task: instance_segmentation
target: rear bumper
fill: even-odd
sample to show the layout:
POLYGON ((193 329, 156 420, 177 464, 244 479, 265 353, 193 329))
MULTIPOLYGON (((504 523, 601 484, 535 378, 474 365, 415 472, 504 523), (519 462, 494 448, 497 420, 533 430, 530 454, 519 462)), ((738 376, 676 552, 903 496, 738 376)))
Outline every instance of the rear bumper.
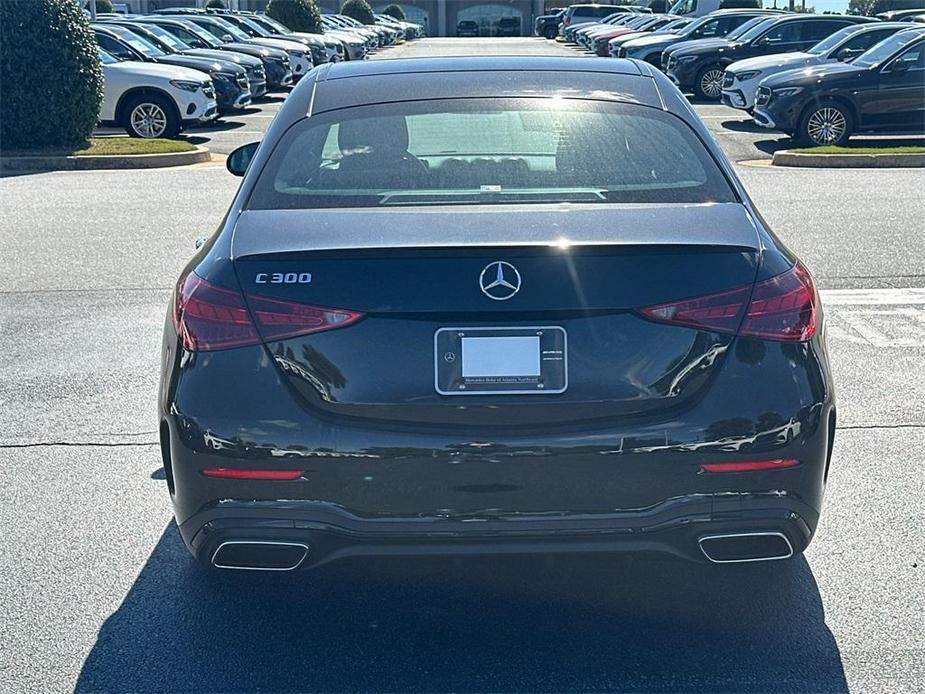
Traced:
POLYGON ((473 516, 468 518, 426 517, 361 518, 329 504, 318 502, 223 500, 178 526, 184 541, 197 560, 210 564, 218 547, 227 542, 298 543, 309 547, 308 557, 298 568, 312 568, 347 557, 421 556, 544 553, 614 553, 641 552, 658 553, 698 562, 708 561, 698 545, 701 538, 725 534, 752 533, 780 533, 786 537, 795 554, 804 551, 810 542, 819 517, 815 509, 801 502, 772 493, 754 494, 693 495, 666 501, 651 508, 603 514, 517 515, 495 518, 473 516))
POLYGON ((181 534, 194 555, 207 561, 221 542, 254 539, 267 542, 298 541, 313 547, 304 567, 343 557, 406 554, 626 551, 659 551, 690 559, 703 558, 696 543, 702 536, 750 531, 783 533, 797 553, 807 546, 818 523, 834 435, 834 395, 821 335, 797 346, 744 340, 732 347, 707 394, 688 406, 648 417, 617 417, 582 425, 521 428, 454 427, 332 417, 305 403, 260 346, 226 350, 185 360, 176 354, 176 333, 167 320, 159 410, 165 472, 181 534), (202 471, 209 468, 295 470, 302 474, 295 480, 260 481, 206 477, 202 471), (704 463, 795 458, 796 467, 739 473, 704 473, 704 463), (249 374, 248 378, 228 378, 228 374, 249 374))

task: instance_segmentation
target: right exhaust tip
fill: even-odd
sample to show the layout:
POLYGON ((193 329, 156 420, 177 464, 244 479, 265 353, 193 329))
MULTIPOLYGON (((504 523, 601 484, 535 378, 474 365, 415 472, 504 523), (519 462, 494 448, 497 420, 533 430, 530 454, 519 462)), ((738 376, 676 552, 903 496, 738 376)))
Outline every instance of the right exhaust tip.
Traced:
POLYGON ((304 561, 310 552, 308 544, 293 542, 239 540, 223 541, 212 555, 211 563, 215 568, 237 570, 284 571, 296 570, 304 561))
POLYGON ((794 555, 793 548, 788 538, 782 532, 751 532, 747 533, 733 533, 717 534, 701 537, 698 541, 701 551, 708 560, 714 563, 739 563, 788 559, 794 555))

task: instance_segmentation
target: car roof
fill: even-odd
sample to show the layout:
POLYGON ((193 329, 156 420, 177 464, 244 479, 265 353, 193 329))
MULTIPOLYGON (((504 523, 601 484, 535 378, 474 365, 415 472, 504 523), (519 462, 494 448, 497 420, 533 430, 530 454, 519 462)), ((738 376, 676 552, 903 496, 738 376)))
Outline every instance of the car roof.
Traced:
POLYGON ((852 23, 882 23, 878 19, 871 17, 852 15, 835 15, 825 14, 821 15, 798 13, 788 14, 776 18, 776 23, 784 23, 804 20, 815 21, 838 20, 847 20, 852 23))
POLYGON ((665 78, 646 64, 622 59, 602 60, 593 58, 516 56, 416 58, 329 63, 310 73, 290 95, 277 116, 277 120, 290 123, 307 115, 344 108, 412 99, 452 99, 461 97, 506 98, 522 98, 554 93, 570 98, 604 100, 637 104, 662 109, 670 102, 675 113, 678 97, 665 78))
POLYGON ((579 59, 571 57, 469 56, 460 57, 412 58, 371 61, 347 61, 331 64, 324 79, 333 80, 370 75, 448 72, 470 72, 527 70, 532 71, 589 72, 640 75, 640 64, 626 60, 615 60, 601 61, 593 58, 579 59))

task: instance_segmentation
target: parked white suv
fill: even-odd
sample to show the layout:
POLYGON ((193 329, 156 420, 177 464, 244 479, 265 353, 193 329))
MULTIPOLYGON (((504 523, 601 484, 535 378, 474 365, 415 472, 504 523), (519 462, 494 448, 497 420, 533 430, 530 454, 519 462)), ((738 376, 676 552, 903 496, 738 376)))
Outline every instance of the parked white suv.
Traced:
POLYGON ((868 49, 894 33, 911 25, 901 22, 876 22, 878 23, 850 25, 832 34, 804 52, 792 52, 753 57, 731 63, 724 71, 722 90, 722 100, 724 104, 750 112, 754 109, 759 83, 767 77, 787 70, 800 69, 836 61, 849 62, 868 49))
POLYGON ((100 57, 104 74, 104 95, 99 117, 101 124, 123 126, 130 136, 143 138, 174 137, 185 127, 214 119, 218 115, 214 87, 208 74, 192 69, 176 66, 135 61, 121 61, 100 49, 100 57))

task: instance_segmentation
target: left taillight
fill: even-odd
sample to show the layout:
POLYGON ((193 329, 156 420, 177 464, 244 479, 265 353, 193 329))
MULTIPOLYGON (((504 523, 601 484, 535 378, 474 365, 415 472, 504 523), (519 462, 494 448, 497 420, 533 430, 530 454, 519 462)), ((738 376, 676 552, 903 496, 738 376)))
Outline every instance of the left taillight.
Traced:
POLYGON ((638 312, 651 320, 715 332, 728 333, 779 341, 805 341, 812 338, 818 327, 818 295, 808 271, 801 263, 797 263, 787 271, 757 283, 753 287, 745 286, 707 295, 641 308, 638 312))
POLYGON ((348 310, 316 306, 255 295, 244 295, 239 291, 217 286, 190 272, 178 285, 175 291, 172 310, 174 324, 181 342, 188 351, 211 351, 253 345, 262 342, 288 338, 346 326, 359 320, 364 314, 348 310))

